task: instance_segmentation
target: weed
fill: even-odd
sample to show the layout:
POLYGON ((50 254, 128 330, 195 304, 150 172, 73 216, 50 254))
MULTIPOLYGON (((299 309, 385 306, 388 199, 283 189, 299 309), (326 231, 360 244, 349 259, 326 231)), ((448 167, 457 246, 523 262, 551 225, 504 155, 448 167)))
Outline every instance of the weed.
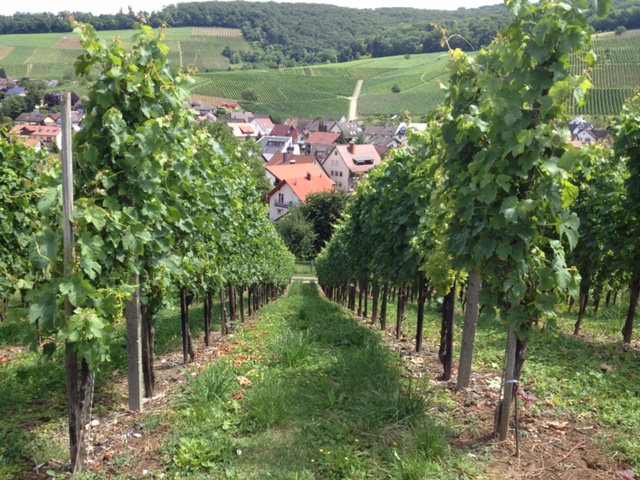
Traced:
POLYGON ((213 403, 224 401, 234 385, 235 381, 235 375, 229 366, 220 362, 213 364, 208 368, 195 377, 184 370, 188 381, 188 387, 183 394, 177 405, 182 407, 187 406, 195 409, 209 406, 213 403))
POLYGON ((429 420, 422 425, 414 429, 413 436, 414 449, 421 457, 427 460, 435 460, 444 457, 448 448, 448 444, 442 430, 443 429, 429 420))
POLYGON ((218 432, 215 432, 205 438, 201 437, 195 438, 181 438, 178 443, 178 450, 173 460, 175 465, 178 469, 191 471, 204 470, 208 470, 220 463, 230 458, 234 453, 234 446, 229 436, 218 432))
POLYGON ((275 338, 270 347, 274 361, 279 364, 289 368, 294 368, 302 365, 312 352, 312 348, 313 336, 307 331, 294 331, 290 329, 286 329, 280 335, 275 338))
POLYGON ((290 384, 279 378, 267 378, 249 391, 246 398, 246 409, 247 413, 246 426, 249 431, 260 431, 281 423, 290 415, 293 405, 292 390, 290 384))

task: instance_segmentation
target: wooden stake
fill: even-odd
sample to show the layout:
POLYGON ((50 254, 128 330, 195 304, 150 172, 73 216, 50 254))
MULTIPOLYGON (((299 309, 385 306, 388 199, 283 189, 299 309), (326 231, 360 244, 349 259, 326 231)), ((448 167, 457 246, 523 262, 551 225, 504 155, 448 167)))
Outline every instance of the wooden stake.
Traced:
POLYGON ((142 361, 142 336, 140 298, 139 278, 136 274, 133 279, 136 289, 131 300, 126 302, 127 343, 128 361, 128 380, 129 410, 139 412, 143 411, 143 384, 142 361))

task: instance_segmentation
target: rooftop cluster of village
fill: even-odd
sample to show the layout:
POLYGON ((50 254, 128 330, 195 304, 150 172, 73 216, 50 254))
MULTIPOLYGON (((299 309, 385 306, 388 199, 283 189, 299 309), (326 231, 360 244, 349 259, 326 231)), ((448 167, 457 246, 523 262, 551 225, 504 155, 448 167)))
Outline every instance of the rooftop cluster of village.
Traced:
POLYGON ((427 124, 408 124, 403 122, 393 125, 364 127, 359 123, 348 121, 343 115, 327 115, 321 119, 291 119, 282 124, 276 124, 269 115, 254 114, 249 112, 232 112, 219 120, 212 107, 193 102, 192 107, 198 111, 198 121, 225 121, 237 139, 255 139, 261 146, 267 177, 275 188, 265 197, 269 204, 269 216, 272 221, 276 221, 288 213, 290 207, 304 202, 309 194, 334 189, 353 192, 371 169, 380 164, 384 155, 391 150, 407 143, 407 131, 425 129, 427 124))

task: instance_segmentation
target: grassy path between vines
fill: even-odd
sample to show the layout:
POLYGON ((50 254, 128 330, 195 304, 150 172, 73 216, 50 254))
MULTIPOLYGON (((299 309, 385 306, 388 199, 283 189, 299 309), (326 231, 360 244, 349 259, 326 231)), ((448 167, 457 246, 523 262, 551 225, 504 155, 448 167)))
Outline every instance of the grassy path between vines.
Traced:
POLYGON ((255 324, 242 330, 234 340, 233 351, 195 378, 180 400, 171 423, 175 425, 170 444, 166 447, 167 457, 172 459, 168 474, 170 478, 277 478, 281 479, 440 478, 445 479, 476 478, 476 468, 464 455, 449 449, 446 418, 426 382, 410 380, 399 356, 391 354, 382 344, 379 334, 354 320, 338 306, 321 298, 316 285, 294 283, 288 296, 264 308, 255 324))
MULTIPOLYGON (((82 480, 154 478, 400 479, 515 478, 585 479, 618 478, 617 471, 639 466, 640 446, 636 433, 640 427, 640 343, 630 349, 621 345, 617 337, 624 316, 622 306, 611 306, 586 319, 583 336, 576 338, 562 332, 569 332, 574 318, 561 311, 556 332, 533 335, 523 378, 525 391, 538 399, 521 405, 521 460, 513 460, 513 438, 504 445, 491 444, 490 435, 507 328, 498 321, 480 324, 471 389, 455 395, 452 384, 434 380, 442 372, 437 357, 440 309, 436 302, 427 308, 423 354, 412 353, 416 306, 408 307, 401 340, 392 340, 395 304, 389 303, 388 331, 383 335, 337 305, 321 298, 316 285, 294 283, 288 296, 264 307, 253 320, 228 337, 214 336, 212 347, 202 345, 202 306, 191 308, 191 322, 197 355, 195 364, 181 367, 180 325, 177 313, 169 310, 157 320, 157 396, 145 403, 145 414, 127 412, 124 335, 119 329, 112 352, 112 362, 99 373, 92 419, 100 423, 89 431, 89 456, 82 480)), ((64 394, 64 362, 61 356, 47 361, 19 346, 32 334, 30 325, 12 318, 0 327, 0 478, 49 479, 48 471, 55 471, 56 478, 65 478, 64 465, 68 462, 64 394)), ((460 351, 458 323, 455 352, 460 351)))

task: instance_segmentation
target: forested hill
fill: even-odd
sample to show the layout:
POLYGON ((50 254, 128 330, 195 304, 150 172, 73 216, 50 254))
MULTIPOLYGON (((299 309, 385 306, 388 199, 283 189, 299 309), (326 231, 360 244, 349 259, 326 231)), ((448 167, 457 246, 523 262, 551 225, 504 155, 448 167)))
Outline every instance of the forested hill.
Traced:
MULTIPOLYGON (((73 16, 79 21, 92 23, 98 30, 129 29, 142 16, 154 27, 166 24, 173 27, 224 27, 241 29, 246 40, 253 43, 254 52, 236 52, 231 49, 224 51, 232 63, 246 63, 262 66, 289 66, 354 60, 366 55, 377 57, 403 54, 424 53, 445 50, 441 43, 442 35, 433 25, 439 25, 450 34, 457 34, 451 45, 475 49, 488 44, 509 19, 506 9, 501 5, 452 11, 403 8, 358 9, 319 4, 233 1, 229 2, 193 2, 170 5, 157 12, 120 12, 114 15, 93 15, 83 12, 74 12, 73 16)), ((65 12, 60 13, 18 14, 11 16, 0 16, 0 34, 61 32, 70 31, 65 12)), ((640 7, 637 0, 620 0, 614 2, 614 10, 606 21, 597 21, 594 16, 592 24, 599 30, 611 30, 620 25, 630 29, 640 28, 640 7)))

